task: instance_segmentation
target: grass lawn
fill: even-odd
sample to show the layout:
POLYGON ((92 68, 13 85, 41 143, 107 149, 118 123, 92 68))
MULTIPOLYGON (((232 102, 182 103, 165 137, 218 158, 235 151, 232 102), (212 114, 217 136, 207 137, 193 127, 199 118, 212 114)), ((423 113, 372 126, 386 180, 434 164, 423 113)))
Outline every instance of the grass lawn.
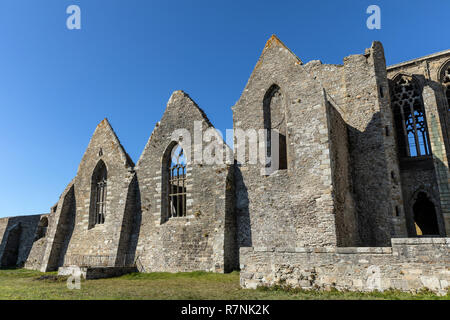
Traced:
POLYGON ((137 273, 126 275, 116 278, 81 281, 81 289, 69 290, 66 285, 66 278, 56 277, 56 273, 44 273, 22 269, 14 269, 12 270, 0 270, 0 299, 135 299, 156 299, 160 300, 175 299, 195 299, 202 300, 207 299, 230 300, 277 299, 408 299, 443 299, 450 300, 450 293, 442 297, 426 292, 416 295, 393 291, 381 293, 377 292, 373 293, 338 292, 334 291, 328 292, 306 291, 293 289, 267 288, 260 288, 256 290, 241 289, 239 285, 239 273, 221 274, 202 272, 178 273, 174 274, 166 273, 151 273, 147 274, 137 273))

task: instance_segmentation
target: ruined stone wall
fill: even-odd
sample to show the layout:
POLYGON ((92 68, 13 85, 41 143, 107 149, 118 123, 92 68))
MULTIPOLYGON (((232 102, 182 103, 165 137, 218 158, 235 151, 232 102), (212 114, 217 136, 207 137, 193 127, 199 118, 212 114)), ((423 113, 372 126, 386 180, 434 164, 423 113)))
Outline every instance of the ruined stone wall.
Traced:
POLYGON ((447 51, 388 67, 387 72, 389 79, 393 79, 399 75, 405 75, 412 76, 419 85, 422 94, 431 146, 432 156, 429 160, 425 159, 400 159, 402 174, 402 186, 405 202, 408 230, 408 234, 415 235, 415 231, 413 227, 413 215, 412 208, 415 194, 419 191, 423 191, 427 193, 435 204, 441 236, 450 233, 450 190, 448 182, 449 177, 448 166, 448 158, 450 153, 449 142, 449 133, 448 129, 450 124, 449 109, 440 77, 441 70, 448 62, 450 58, 450 52, 447 51))
POLYGON ((0 220, 0 267, 15 267, 17 266, 22 267, 25 263, 28 257, 35 238, 36 229, 40 219, 41 215, 33 215, 29 216, 22 216, 2 218, 0 220))
POLYGON ((365 55, 353 55, 345 58, 343 67, 346 98, 345 103, 345 117, 348 127, 350 156, 351 160, 353 193, 357 211, 360 241, 361 246, 384 246, 389 245, 391 237, 400 236, 405 236, 406 232, 404 225, 404 213, 401 209, 402 205, 401 186, 393 181, 392 176, 399 175, 398 164, 395 149, 395 141, 390 133, 392 125, 392 114, 389 107, 390 103, 389 99, 388 82, 385 71, 385 64, 383 48, 380 43, 374 42, 371 48, 367 49, 365 55))
POLYGON ((230 184, 233 180, 234 170, 231 164, 209 164, 194 157, 194 153, 201 144, 203 132, 212 126, 200 108, 183 91, 175 91, 169 100, 166 111, 154 130, 136 167, 141 200, 141 221, 136 255, 146 272, 157 271, 167 271, 172 272, 202 270, 221 272, 228 271, 237 265, 235 243, 233 233, 234 207, 230 184), (168 176, 165 171, 166 161, 170 159, 170 152, 178 142, 186 154, 191 150, 191 161, 187 163, 187 173, 186 216, 166 218, 168 193, 166 187, 168 176), (179 136, 172 136, 173 132, 182 128, 191 138, 190 142, 185 135, 180 142, 179 136), (197 121, 199 130, 195 132, 194 127, 197 121), (193 138, 199 133, 200 137, 193 138))
POLYGON ((48 229, 48 223, 51 213, 50 214, 42 215, 37 225, 31 249, 24 265, 24 268, 29 269, 39 270, 41 266, 43 259, 47 242, 46 238, 48 229))
POLYGON ((294 287, 306 289, 326 289, 335 288, 339 290, 364 291, 396 289, 415 292, 426 288, 444 295, 450 287, 450 238, 418 238, 412 239, 398 238, 392 240, 392 247, 314 248, 310 247, 292 248, 275 248, 263 247, 241 248, 241 286, 245 288, 254 288, 258 286, 275 285, 288 285, 294 287))
POLYGON ((254 246, 335 246, 337 242, 336 234, 330 153, 329 134, 325 94, 323 88, 303 67, 301 61, 290 52, 275 36, 268 41, 239 100, 233 108, 234 130, 258 130, 264 128, 263 100, 267 92, 273 85, 277 85, 281 91, 285 117, 287 122, 287 146, 288 168, 268 175, 263 174, 264 163, 259 161, 256 165, 249 163, 249 143, 240 145, 235 143, 235 155, 239 159, 239 149, 245 150, 247 155, 247 163, 239 164, 236 183, 239 247, 250 244, 254 246))

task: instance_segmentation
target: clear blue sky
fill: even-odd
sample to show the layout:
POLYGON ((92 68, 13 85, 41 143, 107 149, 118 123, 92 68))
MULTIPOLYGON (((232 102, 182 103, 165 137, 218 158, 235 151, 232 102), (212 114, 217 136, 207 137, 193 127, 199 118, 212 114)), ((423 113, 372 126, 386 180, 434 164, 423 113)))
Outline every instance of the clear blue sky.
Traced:
POLYGON ((199 1, 89 0, 0 0, 0 148, 0 216, 22 215, 47 212, 73 177, 95 127, 104 117, 108 118, 130 156, 137 161, 156 123, 161 117, 171 93, 175 90, 183 89, 203 108, 214 125, 221 130, 232 127, 232 107, 238 99, 267 39, 274 33, 304 62, 319 59, 324 63, 340 64, 345 56, 364 52, 374 39, 383 41, 388 65, 450 48, 448 29, 450 0, 398 0, 382 1, 370 0, 262 1, 221 1, 211 0, 199 1), (66 9, 71 3, 81 7, 81 30, 67 30, 66 25, 66 9), (381 7, 381 30, 366 29, 366 9, 372 3, 381 7))

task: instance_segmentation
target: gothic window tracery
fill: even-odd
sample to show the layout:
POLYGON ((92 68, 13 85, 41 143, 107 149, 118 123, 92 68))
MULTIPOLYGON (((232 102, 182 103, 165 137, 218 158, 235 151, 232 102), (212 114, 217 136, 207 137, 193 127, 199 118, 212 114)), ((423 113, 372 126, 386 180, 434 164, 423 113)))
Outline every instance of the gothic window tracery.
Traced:
POLYGON ((91 207, 93 210, 93 214, 91 220, 91 225, 104 224, 105 220, 106 210, 107 186, 107 169, 105 163, 101 160, 100 160, 93 172, 92 179, 92 193, 91 200, 95 203, 91 207))
POLYGON ((411 76, 402 75, 394 79, 392 94, 392 102, 397 131, 399 150, 402 157, 408 157, 427 156, 431 154, 429 138, 423 101, 421 93, 418 84, 411 76))
POLYGON ((169 206, 168 211, 168 217, 181 217, 186 216, 186 157, 183 150, 180 145, 176 144, 173 148, 171 153, 169 169, 169 182, 168 180, 169 188, 168 200, 169 206))

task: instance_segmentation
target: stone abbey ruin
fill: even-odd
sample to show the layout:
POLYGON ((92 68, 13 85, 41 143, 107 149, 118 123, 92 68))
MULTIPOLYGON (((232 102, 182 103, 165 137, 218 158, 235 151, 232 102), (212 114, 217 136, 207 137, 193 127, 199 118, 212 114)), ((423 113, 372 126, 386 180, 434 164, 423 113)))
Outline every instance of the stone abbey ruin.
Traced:
POLYGON ((202 270, 217 272, 240 270, 241 286, 249 289, 264 285, 284 284, 307 289, 331 288, 363 291, 393 289, 412 291, 427 288, 436 292, 446 292, 450 284, 450 199, 448 159, 450 154, 450 50, 387 67, 381 43, 375 42, 364 53, 345 57, 342 65, 322 64, 318 59, 305 64, 274 35, 267 43, 238 102, 232 107, 234 129, 248 131, 262 129, 278 133, 279 143, 275 145, 260 140, 266 155, 277 154, 280 168, 268 174, 260 173, 265 164, 235 160, 240 147, 249 158, 248 144, 235 144, 233 151, 224 144, 224 156, 231 153, 232 161, 210 164, 187 161, 183 149, 196 148, 190 141, 173 139, 173 132, 181 128, 195 136, 194 123, 200 123, 200 131, 207 131, 212 125, 202 110, 182 91, 173 92, 161 121, 157 123, 137 164, 129 157, 106 119, 97 126, 76 173, 48 214, 5 218, 0 219, 0 263, 2 267, 22 267, 44 271, 59 270, 59 274, 69 274, 78 266, 87 278, 112 276, 135 270, 142 272, 166 271, 175 272, 202 270))

